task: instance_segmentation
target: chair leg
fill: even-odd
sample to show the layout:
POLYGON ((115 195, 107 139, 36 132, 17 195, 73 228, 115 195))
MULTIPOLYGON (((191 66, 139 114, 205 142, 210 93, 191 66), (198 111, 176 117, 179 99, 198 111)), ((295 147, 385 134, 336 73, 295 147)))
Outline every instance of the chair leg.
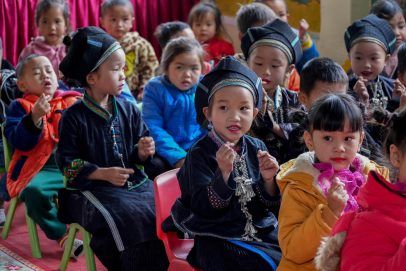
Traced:
POLYGON ((76 233, 78 229, 76 226, 76 224, 71 224, 70 227, 68 237, 66 241, 65 242, 65 246, 62 259, 60 265, 60 269, 61 271, 65 271, 67 268, 70 258, 71 253, 73 246, 74 240, 76 236, 76 233))
POLYGON ((15 213, 18 201, 18 199, 19 198, 15 197, 11 199, 10 202, 7 213, 5 224, 2 231, 2 237, 5 241, 7 239, 15 213))
POLYGON ((26 210, 26 221, 28 229, 29 239, 31 247, 32 255, 35 258, 41 258, 42 256, 39 241, 38 234, 35 222, 31 219, 26 210))
POLYGON ((83 239, 83 243, 85 252, 86 261, 87 271, 96 271, 96 267, 95 263, 94 254, 91 248, 90 247, 91 236, 89 232, 87 232, 83 227, 81 230, 83 239))

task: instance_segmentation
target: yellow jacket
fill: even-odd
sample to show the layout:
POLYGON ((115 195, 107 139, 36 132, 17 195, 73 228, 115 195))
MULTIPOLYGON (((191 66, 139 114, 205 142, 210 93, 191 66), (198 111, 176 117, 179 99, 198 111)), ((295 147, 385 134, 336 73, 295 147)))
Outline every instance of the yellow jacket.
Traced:
MULTIPOLYGON (((291 160, 281 166, 281 170, 277 176, 277 182, 282 195, 282 200, 279 215, 279 231, 278 236, 279 242, 282 252, 282 259, 278 267, 278 271, 316 270, 313 261, 320 243, 321 238, 329 235, 332 227, 338 219, 329 208, 325 197, 320 187, 317 182, 317 178, 320 173, 317 169, 313 167, 314 159, 314 152, 308 152, 300 155, 297 159, 291 160)), ((367 158, 357 154, 357 156, 361 161, 363 170, 363 174, 367 175, 370 170, 375 170, 383 176, 388 177, 389 173, 387 169, 378 165, 367 158)))

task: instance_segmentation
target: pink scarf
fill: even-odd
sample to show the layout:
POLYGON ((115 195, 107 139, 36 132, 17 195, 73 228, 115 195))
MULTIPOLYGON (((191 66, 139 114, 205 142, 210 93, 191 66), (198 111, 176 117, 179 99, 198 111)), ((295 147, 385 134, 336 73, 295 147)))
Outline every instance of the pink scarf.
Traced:
POLYGON ((352 211, 358 209, 358 204, 356 200, 357 195, 360 187, 364 184, 365 180, 365 176, 361 172, 362 168, 361 162, 359 158, 355 158, 351 166, 353 168, 353 172, 349 169, 344 169, 339 171, 335 171, 330 163, 314 163, 313 166, 320 171, 320 175, 318 177, 318 183, 322 190, 324 195, 327 197, 330 188, 332 184, 332 177, 337 176, 344 185, 344 189, 346 190, 349 197, 344 212, 352 211))

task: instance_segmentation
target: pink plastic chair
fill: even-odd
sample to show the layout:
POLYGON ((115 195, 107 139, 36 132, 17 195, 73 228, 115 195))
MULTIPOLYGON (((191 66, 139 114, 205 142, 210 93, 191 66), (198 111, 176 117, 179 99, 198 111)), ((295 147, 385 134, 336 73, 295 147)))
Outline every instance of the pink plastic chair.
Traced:
POLYGON ((186 258, 194 243, 193 239, 179 239, 175 232, 164 233, 161 227, 163 221, 170 216, 170 211, 175 201, 181 194, 176 174, 179 169, 173 169, 162 174, 156 177, 154 183, 154 190, 156 210, 156 215, 157 235, 159 239, 163 241, 170 265, 169 266, 168 271, 195 271, 199 270, 192 267, 186 260, 186 258))

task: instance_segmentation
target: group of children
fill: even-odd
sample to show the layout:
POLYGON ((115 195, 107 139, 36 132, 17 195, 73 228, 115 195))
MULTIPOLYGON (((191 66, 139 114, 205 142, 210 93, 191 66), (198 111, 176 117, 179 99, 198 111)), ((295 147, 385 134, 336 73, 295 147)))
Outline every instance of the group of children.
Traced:
MULTIPOLYGON (((406 263, 406 215, 404 211, 406 192, 406 89, 404 85, 406 78, 406 23, 399 5, 394 0, 378 0, 369 15, 354 22, 343 34, 353 73, 348 77, 342 67, 329 58, 319 56, 307 32, 308 24, 303 20, 297 32, 287 24, 286 5, 283 0, 263 1, 242 6, 237 14, 242 54, 234 55, 233 46, 222 38, 221 14, 213 3, 198 3, 190 12, 189 23, 171 22, 160 25, 155 34, 163 51, 159 64, 151 45, 136 32, 130 32, 134 18, 133 6, 129 0, 105 0, 101 8, 101 28, 91 26, 81 28, 69 36, 69 10, 64 0, 40 0, 36 10, 36 22, 41 36, 33 40, 21 54, 16 70, 17 85, 23 97, 13 100, 7 109, 4 133, 14 151, 6 179, 6 195, 19 198, 25 202, 28 214, 41 228, 49 239, 56 240, 63 248, 67 235, 67 224, 78 223, 92 234, 91 246, 96 255, 109 270, 167 270, 168 262, 162 242, 156 236, 154 196, 151 179, 170 168, 180 168, 177 176, 182 194, 174 205, 168 222, 181 234, 195 240, 187 259, 192 266, 206 270, 402 270, 406 263), (288 86, 298 84, 300 78, 299 93, 288 86), (122 94, 130 89, 132 96, 122 94)), ((78 257, 83 249, 82 242, 76 239, 71 257, 78 257)))

